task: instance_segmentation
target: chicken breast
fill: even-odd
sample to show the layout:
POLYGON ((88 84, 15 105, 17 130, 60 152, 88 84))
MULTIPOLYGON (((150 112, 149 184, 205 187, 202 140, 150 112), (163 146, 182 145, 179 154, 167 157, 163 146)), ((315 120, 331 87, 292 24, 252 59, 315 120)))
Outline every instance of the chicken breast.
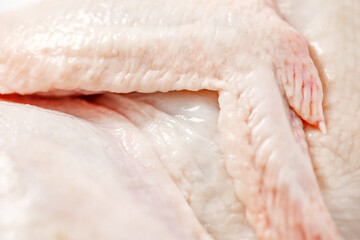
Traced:
POLYGON ((2 129, 1 127, 0 176, 0 238, 8 240, 49 239, 198 239, 213 240, 200 224, 179 190, 161 165, 154 150, 137 128, 120 115, 102 107, 89 104, 82 100, 62 100, 60 107, 58 101, 49 101, 47 105, 74 113, 84 118, 77 118, 73 116, 26 105, 2 102, 0 106, 2 129))

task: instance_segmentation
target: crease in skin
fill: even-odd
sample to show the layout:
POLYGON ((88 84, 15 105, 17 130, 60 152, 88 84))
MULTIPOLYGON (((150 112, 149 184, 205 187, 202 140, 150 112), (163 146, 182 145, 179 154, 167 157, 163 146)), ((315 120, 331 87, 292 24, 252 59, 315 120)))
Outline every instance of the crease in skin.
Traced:
MULTIPOLYGON (((219 129, 222 135, 222 147, 227 160, 228 169, 235 180, 238 196, 245 204, 249 218, 260 239, 286 239, 290 236, 301 239, 341 239, 322 201, 308 156, 298 149, 301 143, 293 140, 294 148, 301 154, 297 157, 287 154, 287 148, 275 147, 277 159, 271 154, 259 159, 259 167, 253 167, 254 146, 246 140, 254 133, 247 120, 251 115, 248 108, 251 99, 242 96, 244 89, 242 76, 253 72, 261 62, 269 67, 268 76, 281 89, 269 97, 276 98, 284 94, 288 103, 303 120, 326 132, 322 108, 322 85, 316 69, 310 57, 305 39, 278 16, 270 1, 259 0, 194 2, 190 1, 137 1, 103 1, 85 0, 81 1, 51 1, 46 11, 35 8, 0 16, 0 20, 4 19, 0 26, 0 82, 2 93, 14 93, 27 94, 52 91, 108 91, 122 93, 135 91, 147 93, 157 91, 189 90, 194 91, 205 89, 219 91, 220 117, 219 129), (270 162, 272 158, 276 159, 273 171, 284 174, 263 179, 261 168, 272 166, 270 162), (279 188, 275 200, 271 198, 274 194, 263 194, 259 189, 268 189, 266 184, 272 184, 279 188), (302 202, 293 202, 294 194, 289 189, 291 185, 299 187, 302 202), (273 210, 265 206, 265 202, 278 200, 273 210), (313 219, 303 216, 305 209, 313 210, 313 219), (333 236, 318 232, 317 224, 333 236), (300 183, 308 181, 310 190, 300 183), (287 171, 294 171, 296 176, 288 176, 287 171), (92 20, 90 16, 94 14, 100 17, 92 20), (280 185, 271 182, 278 180, 280 185), (296 169, 298 163, 302 168, 296 169), (79 15, 79 11, 87 16, 79 15)), ((276 132, 271 132, 269 139, 275 138, 281 146, 294 137, 289 135, 277 137, 276 132)), ((276 101, 274 108, 287 108, 283 101, 276 101)), ((265 108, 263 115, 267 117, 272 115, 265 108)), ((287 126, 291 120, 288 116, 283 122, 287 126)), ((257 88, 264 90, 260 80, 257 88)), ((259 138, 266 136, 259 133, 259 138)))

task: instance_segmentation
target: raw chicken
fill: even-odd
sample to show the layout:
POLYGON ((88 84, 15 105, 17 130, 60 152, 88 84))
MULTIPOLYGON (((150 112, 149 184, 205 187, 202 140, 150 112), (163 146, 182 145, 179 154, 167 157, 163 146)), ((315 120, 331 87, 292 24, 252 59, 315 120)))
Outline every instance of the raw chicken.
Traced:
MULTIPOLYGON (((309 55, 305 40, 279 17, 270 1, 251 0, 235 2, 231 1, 158 1, 49 1, 45 4, 0 16, 0 85, 2 93, 31 93, 55 95, 109 91, 122 93, 134 91, 142 92, 209 89, 219 91, 219 129, 223 154, 227 169, 234 181, 236 195, 244 204, 247 216, 259 239, 341 239, 322 200, 308 153, 301 122, 294 111, 305 121, 325 131, 322 110, 322 87, 315 67, 309 55)), ((152 159, 151 166, 156 166, 159 157, 201 222, 216 239, 231 239, 252 238, 252 232, 242 216, 243 206, 236 199, 226 172, 221 170, 216 180, 206 177, 197 177, 195 163, 202 169, 212 169, 201 160, 211 156, 209 152, 194 163, 189 152, 188 161, 182 161, 181 149, 176 147, 176 136, 182 135, 201 143, 203 147, 214 151, 213 169, 223 169, 217 141, 196 139, 192 128, 172 133, 171 127, 181 124, 170 120, 170 126, 165 120, 169 117, 157 113, 149 104, 157 106, 153 98, 142 95, 123 96, 110 94, 91 99, 89 104, 81 100, 44 100, 13 97, 7 100, 25 102, 69 113, 95 124, 108 134, 113 135, 115 130, 129 128, 126 124, 119 127, 124 117, 113 117, 122 114, 142 130, 133 131, 133 143, 140 143, 144 133, 149 142, 142 144, 144 148, 125 149, 130 159, 143 165, 145 157, 152 159), (216 204, 208 204, 201 210, 204 195, 208 193, 212 180, 216 189, 209 198, 224 204, 219 211, 237 214, 226 225, 213 215, 205 215, 213 209, 217 211, 216 204), (145 121, 149 116, 153 117, 153 121, 164 121, 163 127, 151 129, 152 124, 145 121), (108 110, 97 111, 93 103, 104 105, 108 110), (221 233, 221 229, 230 229, 229 235, 221 233), (101 114, 107 116, 106 120, 97 121, 101 114), (220 192, 221 185, 216 181, 224 181, 224 190, 220 192), (195 193, 199 188, 196 183, 205 186, 203 190, 195 193), (187 169, 194 169, 195 173, 186 173, 187 169)), ((178 210, 175 219, 190 231, 185 233, 172 232, 167 239, 183 236, 204 239, 209 237, 187 209, 185 202, 179 194, 169 198, 163 197, 167 201, 173 202, 178 210)), ((166 185, 168 189, 175 189, 163 170, 155 171, 149 178, 166 185)), ((123 144, 124 138, 114 136, 116 140, 123 144)), ((187 150, 195 146, 189 140, 187 150)), ((128 235, 127 239, 145 239, 128 235)))

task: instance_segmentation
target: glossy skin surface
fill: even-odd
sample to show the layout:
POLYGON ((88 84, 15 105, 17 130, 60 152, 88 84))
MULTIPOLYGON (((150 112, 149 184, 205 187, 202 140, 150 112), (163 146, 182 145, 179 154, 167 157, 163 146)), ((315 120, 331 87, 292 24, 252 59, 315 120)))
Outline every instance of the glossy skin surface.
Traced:
MULTIPOLYGON (((305 39, 278 16, 272 2, 259 0, 237 1, 130 1, 52 1, 17 12, 0 15, 0 89, 2 93, 16 93, 65 94, 77 92, 97 92, 108 91, 122 93, 134 91, 143 92, 210 89, 218 91, 220 109, 218 127, 221 138, 221 145, 227 169, 235 184, 235 192, 246 208, 246 214, 259 239, 341 239, 322 199, 307 150, 301 122, 292 109, 305 121, 325 131, 322 109, 322 86, 316 69, 310 57, 305 39)), ((105 105, 114 111, 119 111, 114 99, 105 105)))

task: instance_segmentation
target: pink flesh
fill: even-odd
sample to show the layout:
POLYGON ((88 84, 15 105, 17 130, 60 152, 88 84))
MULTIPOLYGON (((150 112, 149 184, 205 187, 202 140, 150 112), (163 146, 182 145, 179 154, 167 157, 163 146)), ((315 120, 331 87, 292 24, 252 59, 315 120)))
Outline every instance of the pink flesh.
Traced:
POLYGON ((301 129, 291 127, 298 121, 288 108, 288 103, 302 119, 325 130, 322 110, 322 86, 316 69, 309 55, 305 39, 277 16, 270 1, 253 0, 233 2, 229 1, 194 2, 190 1, 158 1, 141 2, 143 7, 139 9, 139 1, 88 1, 55 1, 44 10, 40 7, 0 16, 1 23, 0 42, 0 88, 2 93, 41 93, 55 91, 87 91, 94 92, 107 91, 123 93, 134 91, 143 92, 209 89, 219 91, 220 114, 219 127, 222 137, 222 144, 229 172, 234 179, 238 196, 245 204, 248 217, 260 239, 341 239, 323 202, 304 142, 301 129))

